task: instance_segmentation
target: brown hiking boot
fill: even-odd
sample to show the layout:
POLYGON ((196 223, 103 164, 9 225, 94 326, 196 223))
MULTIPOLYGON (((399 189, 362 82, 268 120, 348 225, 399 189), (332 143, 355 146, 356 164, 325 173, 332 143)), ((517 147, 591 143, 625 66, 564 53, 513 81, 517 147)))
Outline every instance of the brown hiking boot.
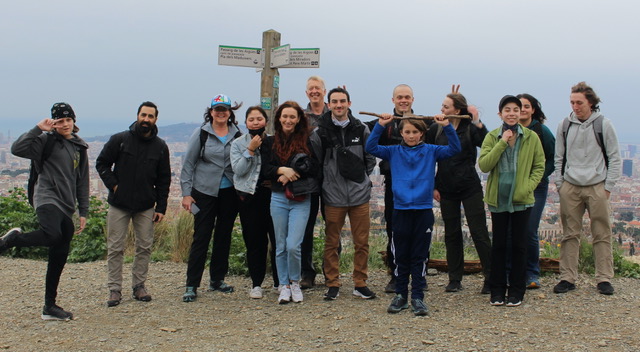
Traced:
POLYGON ((120 291, 112 290, 110 292, 109 298, 107 301, 107 306, 109 307, 113 307, 119 305, 122 299, 122 295, 120 291))
POLYGON ((152 298, 147 292, 144 286, 143 285, 139 285, 139 286, 133 288, 133 298, 136 300, 140 301, 147 302, 152 300, 152 298))

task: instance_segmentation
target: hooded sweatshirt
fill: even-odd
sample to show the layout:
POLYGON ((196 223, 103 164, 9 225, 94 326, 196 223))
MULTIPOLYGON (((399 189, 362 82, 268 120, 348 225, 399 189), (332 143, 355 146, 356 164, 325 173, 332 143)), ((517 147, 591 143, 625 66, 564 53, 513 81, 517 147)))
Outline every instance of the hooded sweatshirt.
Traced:
POLYGON ((411 147, 404 144, 384 146, 379 145, 379 138, 386 128, 377 123, 367 141, 365 151, 384 160, 388 160, 393 177, 392 189, 394 198, 394 210, 429 209, 433 208, 433 196, 436 162, 445 158, 449 158, 461 151, 461 146, 455 130, 450 124, 442 129, 448 138, 448 146, 443 146, 421 143, 415 146, 411 147))
POLYGON ((572 112, 568 118, 570 123, 565 142, 562 129, 562 121, 558 126, 556 135, 555 156, 556 185, 559 189, 564 181, 579 186, 589 186, 604 182, 606 191, 611 192, 621 175, 621 164, 622 164, 616 132, 609 119, 603 118, 602 129, 605 149, 609 160, 609 167, 607 168, 602 152, 593 129, 593 121, 601 115, 598 111, 594 111, 588 119, 582 122, 572 112), (562 175, 562 167, 566 146, 566 161, 564 175, 562 175))
POLYGON ((66 215, 71 218, 75 211, 77 199, 80 217, 87 217, 89 206, 89 177, 87 156, 81 158, 81 153, 86 153, 88 145, 74 133, 71 139, 66 139, 55 132, 45 133, 36 126, 19 137, 12 145, 11 152, 16 156, 34 160, 40 160, 42 156, 44 147, 48 138, 56 138, 51 154, 45 161, 39 174, 34 193, 34 208, 47 204, 51 204, 57 207, 66 215))

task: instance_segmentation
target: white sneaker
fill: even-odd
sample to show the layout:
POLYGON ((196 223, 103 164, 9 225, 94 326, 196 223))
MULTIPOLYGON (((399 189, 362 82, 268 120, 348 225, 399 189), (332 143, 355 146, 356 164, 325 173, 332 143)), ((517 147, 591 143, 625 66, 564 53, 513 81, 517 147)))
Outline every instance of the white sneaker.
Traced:
POLYGON ((259 299, 263 298, 263 291, 261 287, 259 286, 257 286, 250 290, 250 297, 254 299, 259 299))
POLYGON ((291 298, 291 290, 289 287, 282 285, 280 288, 280 292, 278 300, 279 305, 280 304, 285 304, 290 302, 291 298))
POLYGON ((298 281, 295 281, 290 284, 291 289, 291 294, 293 302, 298 303, 303 301, 303 295, 300 287, 298 281))

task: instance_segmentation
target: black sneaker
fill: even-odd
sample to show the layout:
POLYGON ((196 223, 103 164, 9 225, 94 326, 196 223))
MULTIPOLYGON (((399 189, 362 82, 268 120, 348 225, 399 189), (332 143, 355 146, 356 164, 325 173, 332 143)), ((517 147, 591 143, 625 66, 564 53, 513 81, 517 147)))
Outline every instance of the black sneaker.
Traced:
POLYGON ((209 287, 209 291, 219 291, 225 293, 230 293, 234 292, 234 287, 225 283, 224 281, 220 280, 218 281, 210 281, 209 287))
POLYGON ((521 305, 522 303, 521 299, 519 299, 515 297, 510 297, 507 299, 506 306, 509 307, 516 307, 521 305))
POLYGON ((490 304, 493 306, 501 306, 505 304, 505 300, 504 296, 492 296, 490 300, 490 304))
POLYGON ((612 285, 608 282, 601 282, 597 284, 597 289, 600 294, 607 295, 611 295, 614 293, 614 289, 612 285))
POLYGON ((402 309, 407 309, 409 305, 408 304, 407 298, 404 298, 401 294, 397 294, 393 299, 391 303, 388 307, 387 312, 392 314, 399 313, 402 309))
POLYGON ((482 288, 480 292, 482 294, 489 294, 491 293, 491 289, 490 285, 486 280, 483 284, 482 288))
POLYGON ((19 228, 11 228, 6 234, 1 237, 0 238, 0 254, 1 254, 7 250, 12 247, 12 243, 16 236, 20 234, 22 234, 22 230, 19 228))
POLYGON ((390 280, 386 286, 385 287, 384 292, 387 293, 395 293, 396 282, 395 277, 392 276, 390 280))
POLYGON ((339 295, 339 287, 329 287, 327 291, 324 295, 324 299, 327 300, 336 300, 339 295))
POLYGON ((420 299, 411 299, 411 304, 412 312, 413 310, 415 316, 424 316, 428 315, 428 309, 425 303, 420 299))
POLYGON ((565 280, 561 280, 553 289, 553 292, 558 294, 559 293, 566 293, 571 290, 575 290, 575 285, 565 280))
POLYGON ((364 299, 372 299, 376 297, 376 294, 370 290, 367 286, 363 286, 365 287, 355 287, 353 291, 353 295, 364 299))
POLYGON ((445 288, 445 292, 457 292, 462 290, 462 286, 460 281, 456 280, 451 280, 447 286, 445 288))
POLYGON ((41 317, 44 320, 51 320, 68 321, 73 319, 73 313, 66 311, 60 307, 56 305, 50 306, 44 306, 41 317))

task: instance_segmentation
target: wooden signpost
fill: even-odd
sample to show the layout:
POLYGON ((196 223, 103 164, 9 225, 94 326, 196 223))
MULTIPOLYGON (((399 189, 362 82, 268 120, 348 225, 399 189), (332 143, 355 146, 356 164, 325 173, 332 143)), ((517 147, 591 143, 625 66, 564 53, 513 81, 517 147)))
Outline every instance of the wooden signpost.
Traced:
POLYGON ((291 48, 289 44, 280 46, 280 33, 274 30, 263 31, 262 48, 257 48, 221 45, 219 47, 218 65, 252 67, 261 72, 260 104, 262 108, 266 110, 269 117, 268 132, 273 132, 273 115, 279 104, 279 68, 319 68, 320 48, 291 48))

